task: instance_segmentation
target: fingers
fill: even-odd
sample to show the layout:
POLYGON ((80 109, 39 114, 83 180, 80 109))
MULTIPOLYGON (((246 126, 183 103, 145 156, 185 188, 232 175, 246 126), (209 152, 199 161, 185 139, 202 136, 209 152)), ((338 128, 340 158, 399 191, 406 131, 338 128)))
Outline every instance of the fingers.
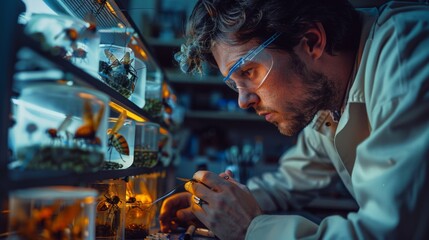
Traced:
POLYGON ((168 232, 177 228, 181 222, 186 222, 194 218, 192 212, 190 215, 188 212, 192 211, 189 209, 190 205, 191 194, 187 192, 183 192, 175 194, 168 198, 164 200, 160 210, 159 220, 160 224, 160 230, 163 232, 168 232))
POLYGON ((221 177, 226 177, 226 176, 230 178, 233 178, 234 176, 233 172, 232 171, 228 169, 229 170, 227 170, 223 173, 220 174, 226 175, 221 177))
MULTIPOLYGON (((217 192, 221 191, 223 186, 227 184, 227 180, 231 177, 230 176, 226 174, 222 174, 222 176, 216 174, 212 172, 206 171, 199 171, 194 174, 193 179, 195 179, 197 184, 193 184, 194 189, 195 191, 195 188, 201 189, 201 191, 205 191, 200 187, 203 187, 199 185, 203 185, 210 190, 217 192)), ((193 193, 195 192, 190 192, 193 193)))

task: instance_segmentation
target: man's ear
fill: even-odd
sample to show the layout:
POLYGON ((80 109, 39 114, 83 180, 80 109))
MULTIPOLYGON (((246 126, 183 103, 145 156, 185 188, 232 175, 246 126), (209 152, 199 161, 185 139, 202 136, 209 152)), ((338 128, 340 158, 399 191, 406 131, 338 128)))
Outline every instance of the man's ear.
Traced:
POLYGON ((301 40, 302 47, 304 48, 305 53, 309 55, 312 59, 317 59, 321 57, 325 49, 326 45, 326 34, 322 24, 320 23, 315 23, 312 27, 308 29, 301 40))

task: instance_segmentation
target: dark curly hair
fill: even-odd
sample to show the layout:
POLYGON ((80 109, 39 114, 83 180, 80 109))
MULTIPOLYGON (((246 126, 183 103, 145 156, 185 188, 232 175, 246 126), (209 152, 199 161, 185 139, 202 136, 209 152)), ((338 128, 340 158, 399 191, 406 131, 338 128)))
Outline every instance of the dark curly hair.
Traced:
POLYGON ((339 51, 355 50, 359 41, 360 29, 360 22, 358 14, 351 4, 346 0, 198 0, 188 21, 186 32, 186 43, 181 46, 181 51, 175 54, 175 58, 178 62, 182 71, 186 73, 193 73, 202 72, 202 63, 207 62, 217 67, 211 52, 211 48, 214 42, 221 41, 232 45, 237 44, 242 44, 252 39, 262 42, 276 32, 282 32, 281 36, 270 46, 290 52, 296 46, 303 35, 314 23, 319 22, 323 25, 327 36, 327 52, 332 55, 339 51))

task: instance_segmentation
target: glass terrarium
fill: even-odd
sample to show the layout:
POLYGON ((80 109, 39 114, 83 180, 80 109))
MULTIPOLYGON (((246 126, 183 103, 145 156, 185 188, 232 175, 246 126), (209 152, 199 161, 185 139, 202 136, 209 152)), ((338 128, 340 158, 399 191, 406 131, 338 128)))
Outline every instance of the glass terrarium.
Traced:
POLYGON ((145 237, 149 235, 150 231, 151 219, 151 209, 153 209, 150 204, 146 204, 139 201, 131 202, 128 201, 126 204, 125 228, 125 239, 145 239, 145 237))
POLYGON ((74 240, 94 239, 95 235, 94 226, 95 228, 95 199, 97 195, 96 191, 92 189, 77 187, 60 186, 58 187, 47 187, 18 190, 10 193, 9 198, 9 231, 11 234, 7 239, 12 240, 51 239, 74 240))
POLYGON ((103 169, 107 170, 122 169, 128 168, 132 165, 134 157, 135 139, 135 122, 130 119, 125 119, 121 120, 121 117, 117 118, 109 118, 107 134, 107 142, 108 146, 107 151, 105 155, 105 161, 103 165, 103 169))
POLYGON ((125 239, 144 239, 150 232, 150 228, 155 225, 156 214, 158 206, 157 204, 150 204, 157 198, 157 181, 159 174, 157 173, 151 173, 135 176, 130 176, 129 180, 126 184, 126 200, 125 235, 125 239))
POLYGON ((122 46, 107 44, 101 44, 100 47, 99 74, 102 79, 105 83, 128 99, 135 90, 138 79, 138 73, 136 69, 135 57, 134 52, 130 48, 122 46))
POLYGON ((146 84, 145 99, 145 105, 143 109, 156 119, 161 120, 162 116, 163 107, 162 100, 162 85, 161 76, 159 72, 150 72, 152 73, 148 73, 147 78, 146 84))
POLYGON ((145 107, 145 100, 146 82, 147 68, 145 62, 137 58, 135 60, 135 70, 136 68, 138 78, 135 90, 135 92, 131 95, 130 100, 135 103, 135 104, 141 108, 145 107))
POLYGON ((158 162, 159 138, 160 125, 156 123, 150 122, 136 122, 135 140, 134 157, 133 167, 145 167, 150 168, 155 166, 158 162))
POLYGON ((14 165, 24 169, 37 170, 70 170, 76 172, 85 172, 98 170, 104 162, 104 155, 107 151, 107 117, 109 113, 108 96, 98 91, 81 87, 53 84, 38 84, 23 89, 16 105, 17 112, 16 123, 13 130, 14 146, 14 158, 18 161, 14 165))
POLYGON ((94 24, 88 23, 79 19, 63 15, 39 14, 33 14, 30 20, 25 27, 25 32, 30 36, 40 42, 42 48, 48 50, 53 54, 61 57, 69 61, 88 72, 95 77, 98 77, 99 51, 100 38, 97 32, 94 24))
POLYGON ((95 229, 96 227, 96 239, 116 240, 120 240, 124 239, 125 208, 125 182, 122 180, 107 180, 92 184, 91 187, 97 190, 99 194, 97 199, 95 229))

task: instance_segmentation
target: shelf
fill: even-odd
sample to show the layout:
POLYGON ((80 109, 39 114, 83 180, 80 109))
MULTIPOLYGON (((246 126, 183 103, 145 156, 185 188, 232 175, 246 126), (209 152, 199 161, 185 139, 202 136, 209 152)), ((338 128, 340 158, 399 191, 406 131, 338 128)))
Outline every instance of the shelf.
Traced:
MULTIPOLYGON (((11 51, 4 51, 5 67, 11 72, 5 79, 11 80, 5 84, 1 84, 8 93, 1 98, 4 105, 10 105, 11 93, 18 95, 27 85, 48 82, 71 85, 76 85, 97 90, 109 96, 110 100, 109 105, 114 115, 126 109, 129 118, 138 121, 146 121, 155 122, 161 125, 161 131, 168 131, 168 125, 154 117, 130 100, 98 79, 98 73, 90 74, 77 66, 59 56, 52 55, 50 51, 43 48, 40 43, 24 33, 24 26, 17 24, 17 15, 10 16, 6 20, 13 27, 13 31, 7 27, 3 38, 12 39, 13 44, 7 44, 11 51)), ((68 0, 38 0, 44 4, 48 4, 56 13, 68 15, 84 20, 88 12, 93 12, 96 18, 101 43, 114 44, 119 44, 130 47, 135 52, 135 57, 145 61, 148 75, 159 74, 161 81, 165 77, 160 65, 149 50, 149 46, 142 37, 140 33, 124 9, 119 1, 112 0, 102 1, 68 0)), ((12 170, 8 169, 9 158, 8 151, 8 135, 10 108, 5 108, 6 112, 1 113, 2 118, 7 120, 0 121, 1 129, 6 132, 0 140, 2 152, 0 160, 0 189, 2 193, 0 200, 0 204, 9 191, 22 188, 57 185, 81 185, 104 179, 116 179, 148 173, 165 169, 164 167, 146 168, 132 168, 120 170, 110 170, 87 173, 78 173, 62 171, 32 171, 12 170)), ((17 8, 19 1, 6 4, 8 11, 17 8)))
POLYGON ((220 120, 232 120, 253 121, 264 121, 266 120, 262 117, 256 114, 244 112, 239 112, 217 111, 188 111, 185 116, 187 118, 201 119, 220 120))
POLYGON ((9 185, 4 187, 10 190, 24 188, 40 186, 65 185, 79 185, 83 183, 94 182, 99 180, 110 179, 118 179, 136 175, 155 172, 161 170, 160 166, 153 168, 131 168, 119 170, 109 170, 94 172, 82 173, 78 173, 63 171, 25 171, 13 170, 9 171, 9 175, 10 181, 9 185))
MULTIPOLYGON (((47 61, 44 65, 49 64, 54 65, 63 72, 70 73, 74 76, 73 81, 79 85, 92 88, 107 94, 112 102, 121 108, 127 110, 130 117, 137 121, 141 121, 142 118, 145 121, 157 122, 165 129, 167 129, 165 123, 156 121, 152 116, 134 103, 98 79, 97 79, 86 72, 60 57, 51 55, 49 52, 45 51, 40 47, 38 42, 36 42, 30 38, 26 37, 21 32, 21 37, 19 37, 20 45, 26 46, 21 49, 19 53, 20 56, 26 59, 35 59, 39 62, 43 59, 47 61)), ((20 81, 16 90, 19 91, 25 81, 20 81)))

